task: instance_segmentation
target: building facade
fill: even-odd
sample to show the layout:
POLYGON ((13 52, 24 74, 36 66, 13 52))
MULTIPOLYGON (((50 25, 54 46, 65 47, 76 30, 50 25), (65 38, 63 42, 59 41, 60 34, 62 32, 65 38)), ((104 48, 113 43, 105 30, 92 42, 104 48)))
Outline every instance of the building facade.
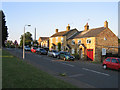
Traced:
POLYGON ((104 52, 108 53, 117 54, 118 52, 118 38, 108 27, 108 23, 106 20, 104 23, 104 27, 95 28, 91 29, 89 29, 89 27, 88 23, 84 26, 84 30, 80 32, 78 32, 80 33, 72 37, 68 40, 68 44, 70 45, 72 54, 77 53, 79 54, 81 59, 85 59, 85 60, 87 59, 93 61, 100 61, 102 58, 103 53, 106 53, 104 52))
POLYGON ((55 34, 52 35, 49 39, 49 50, 55 49, 53 50, 58 50, 58 43, 61 43, 61 50, 66 51, 69 46, 67 42, 68 37, 69 38, 73 35, 79 32, 78 31, 77 29, 70 29, 69 23, 68 26, 67 26, 65 31, 58 32, 58 29, 55 30, 55 34))
POLYGON ((49 47, 49 37, 39 37, 38 43, 40 47, 49 47))

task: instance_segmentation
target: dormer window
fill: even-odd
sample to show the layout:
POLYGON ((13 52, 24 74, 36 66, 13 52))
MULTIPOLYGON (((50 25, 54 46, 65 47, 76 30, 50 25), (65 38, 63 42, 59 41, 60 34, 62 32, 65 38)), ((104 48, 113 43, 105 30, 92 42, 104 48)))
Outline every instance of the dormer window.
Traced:
POLYGON ((75 45, 75 40, 72 40, 72 45, 75 45))
POLYGON ((91 43, 91 39, 87 39, 87 44, 90 44, 91 43))
POLYGON ((104 39, 105 40, 107 40, 105 36, 104 39))

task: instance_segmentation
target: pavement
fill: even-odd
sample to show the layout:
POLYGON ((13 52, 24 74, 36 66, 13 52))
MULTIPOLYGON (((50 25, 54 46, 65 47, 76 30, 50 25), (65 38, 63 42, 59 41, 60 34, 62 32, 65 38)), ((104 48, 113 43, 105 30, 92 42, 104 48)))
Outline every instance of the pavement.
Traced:
MULTIPOLYGON (((28 51, 26 52, 25 53, 25 59, 23 60, 27 61, 27 63, 31 64, 39 69, 49 73, 50 74, 65 81, 70 83, 80 88, 118 88, 118 74, 119 72, 115 70, 105 70, 102 68, 102 64, 96 64, 78 60, 72 61, 66 61, 55 58, 49 57, 46 55, 39 55, 35 53, 30 53, 32 52, 28 51), (67 75, 65 76, 60 76, 61 73, 65 73, 67 75)), ((18 49, 4 48, 4 50, 6 50, 10 52, 12 54, 22 59, 22 49, 18 49)))

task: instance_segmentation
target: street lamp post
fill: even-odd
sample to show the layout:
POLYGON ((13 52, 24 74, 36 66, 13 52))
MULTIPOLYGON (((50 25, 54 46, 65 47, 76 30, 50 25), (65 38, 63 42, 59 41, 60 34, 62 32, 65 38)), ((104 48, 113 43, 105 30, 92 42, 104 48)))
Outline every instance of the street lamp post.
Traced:
POLYGON ((25 57, 25 52, 24 48, 25 44, 25 26, 32 26, 30 25, 26 25, 24 26, 24 30, 23 41, 23 60, 25 57))

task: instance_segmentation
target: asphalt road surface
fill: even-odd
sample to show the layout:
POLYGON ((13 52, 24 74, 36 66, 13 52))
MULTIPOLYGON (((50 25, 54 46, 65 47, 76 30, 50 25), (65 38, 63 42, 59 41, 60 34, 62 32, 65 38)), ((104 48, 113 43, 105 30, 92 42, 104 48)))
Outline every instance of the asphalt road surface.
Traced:
MULTIPOLYGON (((38 68, 39 68, 44 71, 49 73, 50 74, 54 75, 56 77, 66 81, 81 88, 118 88, 118 74, 119 72, 115 70, 105 70, 102 68, 102 64, 95 64, 83 61, 78 60, 72 61, 65 61, 55 58, 49 57, 46 55, 40 55, 33 53, 29 52, 25 52, 25 61, 26 61, 31 64, 38 68), (63 76, 65 77, 58 75, 65 72, 66 76, 63 76)), ((8 48, 4 50, 6 50, 10 52, 14 55, 20 58, 22 58, 22 49, 10 49, 8 48)))

